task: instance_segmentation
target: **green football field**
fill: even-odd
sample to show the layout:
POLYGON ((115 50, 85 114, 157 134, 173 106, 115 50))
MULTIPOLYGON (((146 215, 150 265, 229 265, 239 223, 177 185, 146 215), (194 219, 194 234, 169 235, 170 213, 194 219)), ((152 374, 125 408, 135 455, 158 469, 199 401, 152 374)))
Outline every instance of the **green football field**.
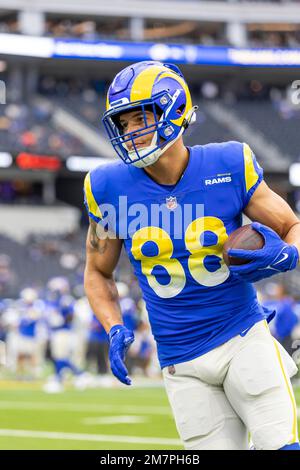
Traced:
MULTIPOLYGON (((0 436, 0 449, 93 449, 97 450, 128 449, 153 449, 162 450, 182 448, 178 436, 164 389, 160 387, 92 389, 85 391, 68 390, 61 394, 55 395, 49 395, 41 391, 38 385, 7 382, 0 382, 0 411, 1 415, 0 436)), ((297 405, 300 406, 300 389, 296 389, 297 405)))
POLYGON ((101 388, 79 391, 71 389, 59 394, 47 394, 42 391, 40 386, 34 386, 29 384, 5 383, 0 384, 0 414, 1 418, 0 433, 0 449, 161 449, 182 449, 174 423, 166 395, 162 387, 143 387, 101 388))

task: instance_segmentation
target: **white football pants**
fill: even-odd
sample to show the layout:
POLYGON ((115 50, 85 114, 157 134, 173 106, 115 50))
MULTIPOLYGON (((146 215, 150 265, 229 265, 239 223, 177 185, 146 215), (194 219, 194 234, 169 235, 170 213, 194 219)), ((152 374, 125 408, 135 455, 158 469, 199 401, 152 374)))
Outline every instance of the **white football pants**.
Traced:
POLYGON ((222 449, 229 450, 239 450, 248 449, 248 433, 250 432, 253 443, 257 450, 275 450, 298 440, 297 427, 297 409, 290 379, 298 370, 293 360, 277 341, 271 336, 266 320, 255 324, 244 337, 238 335, 222 345, 195 359, 162 369, 167 393, 175 419, 177 429, 186 450, 222 449))
POLYGON ((50 346, 52 358, 55 360, 70 360, 73 351, 74 341, 74 336, 72 331, 67 329, 60 329, 62 330, 52 331, 50 339, 50 346))

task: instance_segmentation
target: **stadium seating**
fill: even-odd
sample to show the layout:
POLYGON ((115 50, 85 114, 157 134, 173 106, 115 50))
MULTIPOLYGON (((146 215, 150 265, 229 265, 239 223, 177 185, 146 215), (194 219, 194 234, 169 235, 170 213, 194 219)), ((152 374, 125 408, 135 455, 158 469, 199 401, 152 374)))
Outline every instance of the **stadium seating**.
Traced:
POLYGON ((300 158, 299 139, 300 111, 296 112, 283 102, 272 103, 269 101, 265 101, 261 104, 254 101, 239 101, 229 107, 237 112, 241 119, 247 120, 255 127, 267 137, 269 141, 274 142, 281 150, 283 155, 289 154, 292 160, 297 160, 300 158))
POLYGON ((0 146, 2 151, 18 152, 27 151, 44 154, 58 155, 62 157, 67 157, 73 154, 89 155, 92 151, 78 139, 71 135, 63 129, 55 126, 52 120, 52 110, 40 104, 34 103, 23 104, 15 103, 0 107, 0 146))
MULTIPOLYGON (((291 161, 297 161, 300 156, 298 141, 300 118, 300 113, 291 109, 284 101, 272 102, 269 100, 257 101, 245 100, 238 100, 233 103, 228 103, 221 99, 213 102, 218 102, 224 107, 235 112, 241 120, 249 122, 253 128, 257 130, 257 133, 262 133, 266 139, 279 147, 282 151, 282 155, 287 155, 291 161)), ((208 101, 204 100, 200 97, 194 96, 194 102, 199 106, 196 123, 187 131, 185 140, 188 145, 201 144, 205 144, 211 142, 219 142, 231 140, 240 140, 239 134, 230 129, 230 126, 223 125, 211 116, 208 109, 208 101)), ((82 94, 70 94, 64 97, 60 97, 59 101, 65 108, 70 110, 83 120, 96 128, 98 132, 104 133, 104 129, 101 123, 101 116, 105 108, 105 95, 97 94, 92 88, 82 94)))
MULTIPOLYGON (((31 286, 35 286, 43 289, 50 278, 58 276, 64 276, 68 278, 73 289, 81 294, 83 291, 83 276, 85 252, 86 229, 79 229, 71 233, 63 234, 45 234, 41 235, 32 233, 27 239, 22 242, 15 240, 11 237, 0 234, 0 296, 3 298, 9 297, 14 298, 18 297, 20 290, 25 287, 31 286)), ((120 261, 116 271, 116 278, 122 280, 128 281, 131 275, 132 270, 125 253, 122 252, 120 261)), ((133 286, 133 293, 135 289, 139 293, 138 289, 133 286)), ((137 284, 134 280, 132 284, 137 284)))

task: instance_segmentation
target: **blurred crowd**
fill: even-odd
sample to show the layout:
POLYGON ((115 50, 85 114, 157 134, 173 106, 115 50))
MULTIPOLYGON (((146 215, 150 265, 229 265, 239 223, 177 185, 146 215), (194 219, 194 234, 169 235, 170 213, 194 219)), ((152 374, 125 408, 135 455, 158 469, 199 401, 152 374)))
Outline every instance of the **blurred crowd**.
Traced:
POLYGON ((63 157, 72 154, 80 152, 84 154, 87 150, 80 140, 71 135, 60 127, 54 125, 52 121, 53 108, 45 103, 11 103, 5 106, 0 106, 0 142, 2 150, 8 150, 12 152, 22 152, 26 151, 44 155, 45 154, 58 155, 63 157))
MULTIPOLYGON (((71 38, 89 41, 106 40, 132 40, 132 33, 129 19, 125 18, 110 18, 109 21, 105 18, 89 18, 85 19, 79 18, 54 17, 52 18, 47 18, 44 25, 44 36, 59 38, 71 38)), ((208 23, 201 23, 193 21, 170 21, 145 19, 144 26, 143 39, 147 41, 162 41, 170 43, 182 43, 210 45, 232 45, 226 34, 226 29, 225 24, 217 23, 213 25, 208 23)), ((290 48, 299 47, 300 43, 300 30, 290 25, 283 25, 280 30, 280 24, 277 30, 272 24, 267 30, 259 25, 250 25, 247 34, 247 45, 253 47, 285 47, 290 48)), ((0 33, 21 34, 21 26, 16 17, 9 17, 0 21, 0 33)))
MULTIPOLYGON (((5 235, 0 235, 0 298, 7 297, 15 298, 21 289, 25 288, 29 284, 35 287, 38 291, 42 291, 50 278, 57 276, 68 278, 74 297, 80 297, 84 295, 83 286, 83 276, 85 261, 85 250, 86 228, 65 234, 29 234, 22 242, 5 235)), ((140 300, 141 294, 127 257, 122 250, 116 272, 116 276, 119 281, 123 281, 130 284, 131 295, 136 303, 140 300)), ((86 217, 83 222, 86 223, 86 217)))
MULTIPOLYGON (((230 126, 230 113, 228 113, 228 123, 221 123, 211 115, 207 105, 213 102, 231 110, 242 120, 249 123, 259 134, 263 134, 267 140, 277 145, 281 151, 282 155, 288 155, 296 162, 300 157, 298 141, 298 132, 300 120, 300 106, 295 104, 292 98, 291 82, 285 85, 271 85, 257 79, 247 81, 224 82, 209 80, 200 80, 190 84, 193 100, 199 107, 197 114, 197 121, 191 132, 186 134, 187 145, 205 144, 210 141, 231 140, 240 140, 239 136, 234 130, 235 126, 230 126), (231 129, 230 134, 227 129, 231 129)), ((39 83, 39 93, 53 102, 57 102, 67 110, 75 115, 79 116, 83 121, 96 127, 97 131, 104 133, 104 129, 101 123, 101 117, 105 109, 105 93, 109 85, 103 80, 93 80, 78 78, 68 79, 63 77, 41 76, 39 83)))
MULTIPOLYGON (((55 109, 62 108, 72 116, 76 116, 86 125, 92 124, 98 131, 105 133, 101 123, 101 117, 105 109, 105 94, 109 84, 104 80, 93 80, 78 78, 57 77, 49 75, 40 77, 38 85, 36 98, 27 103, 24 99, 22 102, 16 101, 0 107, 0 142, 1 150, 14 153, 21 152, 55 155, 65 158, 71 155, 93 155, 96 151, 80 139, 80 135, 76 137, 64 129, 55 121, 55 109)), ((227 83, 208 81, 199 81, 190 85, 195 103, 199 104, 199 110, 197 114, 197 125, 208 119, 204 103, 210 101, 218 102, 227 107, 235 107, 235 111, 244 119, 248 120, 254 128, 258 127, 258 132, 269 133, 271 140, 276 142, 279 147, 284 147, 282 152, 290 154, 296 161, 299 155, 298 142, 298 130, 300 119, 300 108, 294 105, 291 99, 291 87, 270 86, 258 80, 250 80, 249 82, 227 83), (256 115, 261 115, 262 125, 258 126, 256 115), (280 137, 286 127, 285 140, 280 137), (244 103, 250 103, 251 109, 245 108, 244 103)), ((225 135, 228 131, 228 126, 223 125, 224 129, 220 129, 220 123, 211 122, 209 139, 217 141, 221 138, 227 140, 238 140, 237 135, 225 135)), ((0 188, 7 200, 16 194, 14 188, 7 186, 0 188)), ((199 128, 197 134, 205 139, 205 133, 199 128)), ((206 144, 206 140, 197 143, 206 144)))
POLYGON ((282 48, 298 48, 300 44, 300 30, 294 30, 290 31, 250 31, 248 34, 248 46, 253 47, 259 47, 282 48))
POLYGON ((16 284, 16 278, 15 273, 11 265, 11 259, 9 255, 2 253, 0 255, 0 298, 8 292, 9 292, 12 287, 16 284))
MULTIPOLYGON (((75 387, 79 389, 101 386, 113 386, 115 381, 110 372, 108 357, 108 337, 103 327, 92 311, 85 296, 75 296, 66 277, 58 276, 50 279, 42 290, 31 286, 24 288, 16 299, 3 299, 0 303, 0 362, 4 376, 20 380, 44 380, 44 390, 49 393, 63 392, 66 381, 72 380, 75 387)), ((159 369, 156 358, 154 341, 149 329, 143 300, 134 300, 128 284, 120 281, 117 285, 124 324, 135 332, 135 341, 129 351, 127 362, 129 373, 146 377, 158 377, 159 369)))

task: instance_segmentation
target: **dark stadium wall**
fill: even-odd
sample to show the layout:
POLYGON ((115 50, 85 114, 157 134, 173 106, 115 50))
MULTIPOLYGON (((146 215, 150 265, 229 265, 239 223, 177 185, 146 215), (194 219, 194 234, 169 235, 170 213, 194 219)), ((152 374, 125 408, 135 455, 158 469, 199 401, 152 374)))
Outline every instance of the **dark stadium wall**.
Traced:
POLYGON ((84 175, 80 174, 79 176, 69 177, 58 177, 55 184, 56 192, 57 199, 62 202, 69 204, 78 208, 84 210, 83 197, 83 187, 84 175))

